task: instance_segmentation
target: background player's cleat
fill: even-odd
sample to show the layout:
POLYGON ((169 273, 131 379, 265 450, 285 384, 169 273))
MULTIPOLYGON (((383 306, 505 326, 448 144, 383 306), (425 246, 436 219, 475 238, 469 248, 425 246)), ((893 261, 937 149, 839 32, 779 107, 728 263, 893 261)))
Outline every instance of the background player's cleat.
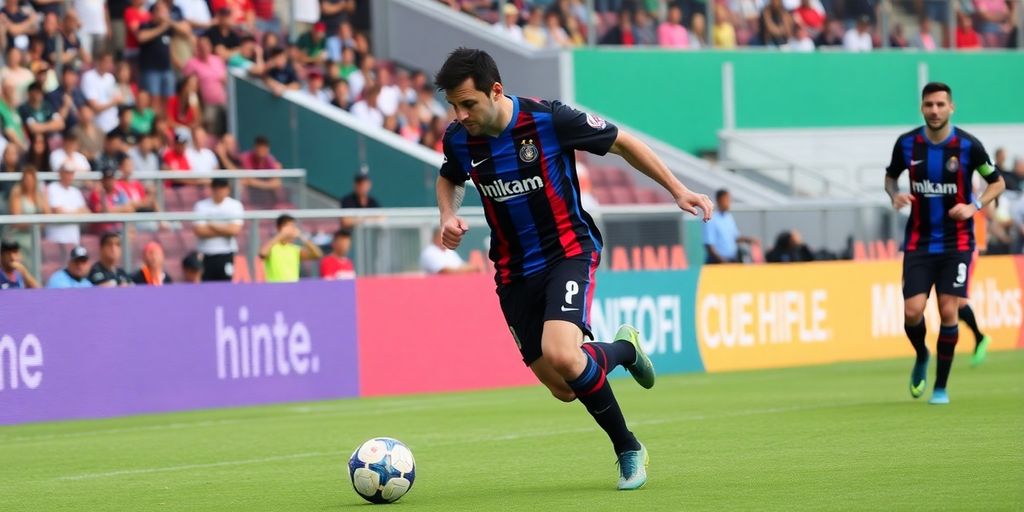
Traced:
POLYGON ((653 387, 655 383, 655 370, 652 362, 643 349, 639 341, 639 334, 636 328, 627 324, 623 324, 618 330, 615 336, 615 341, 623 340, 629 342, 634 346, 636 353, 636 360, 631 364, 626 366, 626 368, 636 381, 644 388, 649 389, 653 387))
POLYGON ((620 477, 617 488, 620 490, 633 490, 641 488, 647 481, 646 469, 649 463, 649 456, 647 451, 641 442, 640 450, 627 451, 619 454, 617 463, 619 467, 620 477))
POLYGON ((936 405, 942 405, 949 404, 950 402, 947 392, 943 387, 934 389, 932 398, 929 400, 929 404, 936 405))
POLYGON ((909 388, 912 397, 916 399, 923 395, 926 389, 928 364, 930 356, 922 362, 915 362, 911 375, 909 388))
POLYGON ((987 356, 987 351, 988 347, 991 342, 991 339, 989 335, 984 335, 978 344, 975 348, 972 358, 972 367, 976 367, 984 362, 987 356))

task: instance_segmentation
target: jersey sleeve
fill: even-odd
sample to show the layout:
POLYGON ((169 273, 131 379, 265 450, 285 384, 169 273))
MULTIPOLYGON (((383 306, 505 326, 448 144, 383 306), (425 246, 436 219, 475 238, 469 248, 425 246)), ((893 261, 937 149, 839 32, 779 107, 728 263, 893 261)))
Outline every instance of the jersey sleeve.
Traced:
POLYGON ((1000 176, 996 169, 992 164, 986 150, 980 141, 972 137, 972 143, 970 151, 970 170, 975 170, 984 178, 986 182, 991 183, 998 181, 1000 176))
POLYGON ((558 101, 552 101, 553 124, 562 147, 587 151, 599 155, 605 155, 610 149, 618 136, 618 127, 595 115, 577 110, 558 101))
POLYGON ((442 142, 443 148, 443 162, 440 168, 440 175, 443 177, 456 184, 462 184, 469 178, 469 174, 459 162, 455 154, 451 137, 452 131, 456 128, 454 121, 446 131, 442 142))
POLYGON ((905 160, 901 147, 902 138, 899 138, 894 145, 890 162, 886 169, 886 176, 894 179, 898 178, 907 167, 907 163, 905 160))

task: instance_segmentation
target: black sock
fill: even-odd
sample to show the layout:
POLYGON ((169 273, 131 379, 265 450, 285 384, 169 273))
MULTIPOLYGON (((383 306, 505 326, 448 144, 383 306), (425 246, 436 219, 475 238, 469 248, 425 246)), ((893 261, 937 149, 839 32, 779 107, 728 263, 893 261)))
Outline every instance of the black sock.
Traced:
POLYGON ((575 380, 567 381, 579 400, 587 409, 601 428, 605 431, 611 440, 616 454, 631 450, 639 450, 640 446, 633 434, 628 430, 620 408, 613 393, 605 373, 590 355, 585 351, 587 362, 585 369, 575 380))
POLYGON ((609 373, 618 366, 632 364, 636 359, 636 351, 633 345, 626 341, 616 341, 611 343, 591 342, 582 344, 583 350, 588 353, 605 373, 609 373))
POLYGON ((917 325, 905 325, 905 332, 916 352, 918 362, 924 362, 928 357, 928 351, 925 343, 926 333, 926 327, 923 317, 917 325))
POLYGON ((945 389, 953 361, 955 349, 958 339, 958 325, 951 326, 941 326, 937 347, 938 357, 935 388, 940 389, 945 389))
POLYGON ((979 344, 984 336, 979 328, 973 311, 970 305, 965 305, 959 309, 959 316, 960 320, 964 321, 972 331, 974 335, 976 345, 979 344))

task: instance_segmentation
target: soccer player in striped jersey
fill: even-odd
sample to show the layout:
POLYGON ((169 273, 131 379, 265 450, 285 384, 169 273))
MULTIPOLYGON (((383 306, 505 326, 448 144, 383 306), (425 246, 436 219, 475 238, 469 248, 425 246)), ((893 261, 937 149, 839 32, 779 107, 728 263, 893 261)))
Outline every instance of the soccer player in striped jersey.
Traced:
POLYGON ((709 221, 713 205, 706 195, 694 193, 682 184, 647 145, 599 117, 579 111, 561 103, 506 95, 496 63, 485 51, 460 48, 451 53, 435 78, 436 86, 445 93, 457 116, 443 137, 444 160, 436 186, 444 246, 456 249, 468 227, 456 214, 465 190, 465 181, 471 179, 480 194, 491 235, 490 259, 495 263, 498 301, 524 362, 557 399, 567 402, 579 399, 612 442, 619 463, 619 490, 637 489, 646 482, 647 450, 628 429, 606 375, 620 364, 646 389, 654 386, 654 368, 639 344, 637 330, 623 325, 612 343, 583 343, 590 336, 589 319, 602 238, 592 218, 581 206, 574 150, 583 150, 597 154, 616 153, 670 192, 681 209, 709 221))
POLYGON ((890 163, 886 170, 885 188, 896 210, 911 205, 911 212, 905 232, 903 270, 903 292, 905 303, 905 331, 917 354, 910 381, 910 393, 916 399, 925 392, 929 355, 925 342, 926 332, 923 314, 928 296, 933 286, 937 291, 941 322, 937 346, 938 358, 936 376, 931 404, 949 404, 947 384, 957 342, 960 299, 968 296, 970 268, 975 247, 973 215, 1003 192, 1005 183, 992 164, 981 142, 967 132, 950 124, 954 106, 951 89, 944 83, 932 82, 923 87, 921 107, 925 125, 901 135, 895 143, 890 163), (973 195, 971 176, 976 170, 989 184, 979 198, 973 195), (911 191, 907 193, 899 190, 897 180, 904 170, 909 170, 911 191))

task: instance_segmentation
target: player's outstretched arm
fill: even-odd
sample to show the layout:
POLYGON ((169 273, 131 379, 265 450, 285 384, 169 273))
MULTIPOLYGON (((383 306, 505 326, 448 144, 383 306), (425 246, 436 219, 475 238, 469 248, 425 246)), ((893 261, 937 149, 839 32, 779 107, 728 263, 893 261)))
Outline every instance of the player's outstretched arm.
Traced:
POLYGON ((462 237, 468 229, 465 220, 457 216, 457 210, 461 206, 465 193, 465 184, 457 184, 442 176, 437 177, 436 189, 437 201, 440 214, 440 220, 442 231, 442 242, 445 247, 451 249, 456 249, 461 242, 462 237))
POLYGON ((681 209, 694 215, 701 216, 705 222, 711 219, 713 205, 708 195, 695 193, 682 184, 654 152, 651 148, 634 136, 620 129, 610 151, 621 156, 633 167, 653 179, 672 195, 681 209), (698 212, 696 208, 700 208, 703 212, 698 212))
POLYGON ((899 192, 898 180, 890 176, 886 176, 885 181, 885 190, 891 200, 893 207, 898 210, 912 203, 913 199, 912 194, 899 192))

